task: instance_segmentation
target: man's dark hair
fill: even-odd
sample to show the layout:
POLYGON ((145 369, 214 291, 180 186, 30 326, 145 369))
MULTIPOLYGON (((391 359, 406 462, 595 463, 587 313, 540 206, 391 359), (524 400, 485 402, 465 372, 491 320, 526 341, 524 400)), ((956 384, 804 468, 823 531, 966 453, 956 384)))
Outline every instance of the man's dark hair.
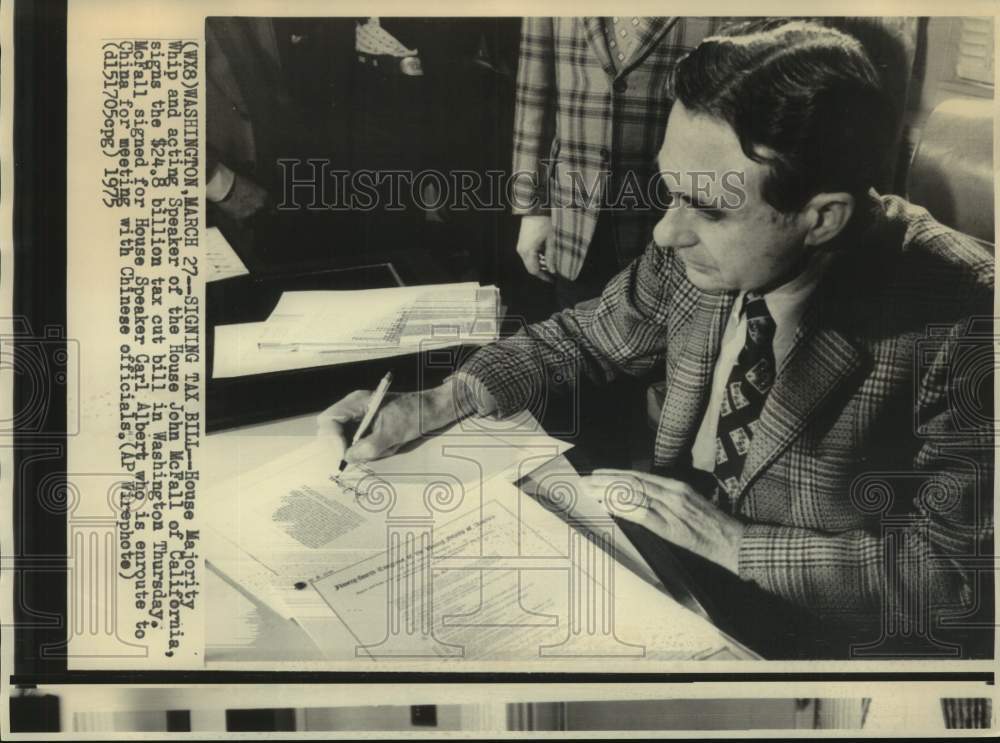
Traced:
POLYGON ((787 214, 800 210, 816 193, 845 191, 859 197, 875 184, 894 137, 895 113, 877 72, 859 41, 837 30, 809 22, 782 20, 756 20, 735 25, 705 40, 676 66, 673 79, 674 96, 689 110, 722 119, 732 127, 747 157, 771 167, 763 186, 763 198, 777 210, 787 214))

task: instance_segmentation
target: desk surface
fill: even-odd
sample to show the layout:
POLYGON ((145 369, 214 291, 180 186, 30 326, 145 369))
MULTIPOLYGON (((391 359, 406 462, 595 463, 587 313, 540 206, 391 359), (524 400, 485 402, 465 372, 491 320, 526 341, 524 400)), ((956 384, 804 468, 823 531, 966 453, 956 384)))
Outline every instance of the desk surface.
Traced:
MULTIPOLYGON (((297 662, 319 661, 319 651, 300 626, 284 619, 214 570, 208 569, 205 584, 207 598, 206 657, 207 662, 297 662)), ((316 429, 315 416, 309 415, 244 427, 210 435, 204 441, 205 454, 212 465, 203 474, 206 491, 239 473, 251 470, 291 452, 314 438, 316 429)), ((656 570, 669 594, 680 603, 703 617, 707 616, 689 591, 684 578, 664 572, 662 565, 656 570)), ((323 621, 323 633, 332 645, 353 648, 356 639, 332 616, 323 621)), ((561 457, 532 474, 539 479, 548 469, 568 466, 565 459, 561 457)), ((744 650, 733 640, 737 653, 744 650)))

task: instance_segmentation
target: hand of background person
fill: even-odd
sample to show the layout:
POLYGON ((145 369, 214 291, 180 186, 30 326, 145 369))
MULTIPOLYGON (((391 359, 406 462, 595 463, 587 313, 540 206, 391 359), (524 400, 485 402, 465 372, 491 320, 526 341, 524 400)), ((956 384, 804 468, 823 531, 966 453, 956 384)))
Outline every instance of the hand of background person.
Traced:
POLYGON ((522 216, 516 249, 528 273, 548 283, 552 283, 554 279, 544 262, 544 255, 547 241, 552 233, 551 221, 549 215, 522 216))
POLYGON ((582 478, 584 486, 596 491, 611 515, 639 524, 663 539, 686 549, 738 574, 739 549, 745 527, 743 523, 720 509, 685 482, 638 471, 605 469, 594 471, 593 476, 582 478))
POLYGON ((207 182, 206 195, 209 201, 231 218, 241 220, 249 218, 269 206, 270 196, 268 191, 251 179, 233 172, 222 163, 217 164, 207 182))

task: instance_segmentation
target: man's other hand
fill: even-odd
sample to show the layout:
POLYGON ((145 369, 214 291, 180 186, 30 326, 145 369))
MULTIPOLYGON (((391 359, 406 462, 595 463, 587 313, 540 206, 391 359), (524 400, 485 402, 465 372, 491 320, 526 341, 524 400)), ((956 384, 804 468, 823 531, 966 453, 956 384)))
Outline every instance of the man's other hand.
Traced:
POLYGON ((738 575, 739 549, 745 527, 741 521, 725 513, 685 482, 638 471, 603 469, 594 471, 592 476, 583 478, 584 486, 596 491, 611 515, 639 524, 663 539, 710 560, 738 575))
POLYGON ((521 219, 516 249, 528 273, 548 283, 552 283, 554 279, 549 271, 543 267, 546 244, 552 232, 551 218, 545 214, 540 216, 526 216, 521 219))

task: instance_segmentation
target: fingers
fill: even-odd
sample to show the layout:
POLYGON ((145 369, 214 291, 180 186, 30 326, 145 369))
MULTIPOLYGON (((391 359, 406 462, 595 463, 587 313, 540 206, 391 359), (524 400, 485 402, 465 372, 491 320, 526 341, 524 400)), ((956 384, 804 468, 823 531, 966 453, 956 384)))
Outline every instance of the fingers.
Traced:
POLYGON ((540 278, 548 283, 554 283, 554 278, 552 269, 549 266, 544 251, 539 251, 537 255, 539 267, 541 274, 540 278))
POLYGON ((516 249, 528 273, 533 276, 547 283, 553 283, 554 279, 545 258, 545 248, 552 230, 551 222, 547 216, 523 217, 520 229, 516 249))
POLYGON ((590 491, 593 497, 612 515, 634 520, 641 518, 641 514, 635 512, 640 508, 648 508, 648 499, 640 482, 626 473, 621 476, 610 477, 588 476, 581 478, 581 484, 590 491))
POLYGON ((395 436, 382 430, 374 430, 347 449, 344 455, 345 461, 350 464, 362 463, 388 456, 394 453, 406 442, 399 436, 395 436))
POLYGON ((321 435, 331 434, 343 435, 344 425, 353 420, 359 420, 364 416, 368 401, 372 393, 366 390, 358 390, 349 394, 320 413, 317 417, 317 433, 321 435))
POLYGON ((603 490, 607 497, 614 497, 618 500, 641 502, 645 496, 646 490, 642 481, 635 477, 630 472, 622 471, 611 474, 598 474, 596 470, 592 475, 581 478, 585 484, 593 488, 603 490))
POLYGON ((593 487, 605 489, 606 504, 615 515, 628 510, 636 504, 655 509, 659 513, 684 517, 697 510, 703 498, 695 493, 687 484, 680 481, 638 471, 626 470, 603 469, 597 470, 588 479, 593 487), (631 490, 633 494, 630 498, 627 493, 622 493, 621 489, 631 490))
POLYGON ((544 255, 539 252, 529 252, 521 254, 522 261, 528 273, 537 278, 548 283, 553 283, 554 279, 547 269, 542 267, 540 259, 544 255))
POLYGON ((665 517, 657 509, 654 501, 645 499, 631 503, 626 508, 619 504, 611 503, 605 499, 604 505, 612 516, 643 526, 664 539, 669 539, 669 525, 665 517))
POLYGON ((608 469, 597 469, 593 471, 593 476, 609 476, 613 477, 630 476, 641 482, 649 483, 658 487, 672 490, 681 489, 685 489, 689 487, 686 483, 675 479, 665 477, 651 473, 635 470, 608 469))
POLYGON ((692 551, 734 572, 738 572, 739 548, 744 528, 738 520, 724 513, 685 482, 631 470, 598 470, 585 480, 590 488, 598 489, 603 496, 603 505, 611 515, 643 526, 666 541, 692 551))
POLYGON ((345 451, 344 459, 349 463, 360 463, 387 456, 395 452, 404 444, 416 438, 419 433, 415 419, 417 409, 412 395, 404 395, 384 404, 375 417, 370 432, 345 451))
POLYGON ((669 504, 676 505, 684 501, 695 500, 700 502, 705 500, 688 483, 675 479, 635 470, 599 469, 594 471, 592 477, 600 479, 620 479, 631 478, 636 488, 641 490, 649 496, 669 504))
POLYGON ((601 503, 611 516, 640 525, 667 541, 675 542, 674 525, 677 520, 673 513, 658 499, 650 496, 650 491, 654 489, 647 486, 630 472, 618 470, 615 476, 598 475, 582 478, 588 487, 599 490, 601 503))
POLYGON ((345 461, 349 464, 357 464, 388 456, 398 449, 398 445, 394 447, 386 443, 372 434, 363 438, 356 444, 347 449, 344 455, 345 461))

